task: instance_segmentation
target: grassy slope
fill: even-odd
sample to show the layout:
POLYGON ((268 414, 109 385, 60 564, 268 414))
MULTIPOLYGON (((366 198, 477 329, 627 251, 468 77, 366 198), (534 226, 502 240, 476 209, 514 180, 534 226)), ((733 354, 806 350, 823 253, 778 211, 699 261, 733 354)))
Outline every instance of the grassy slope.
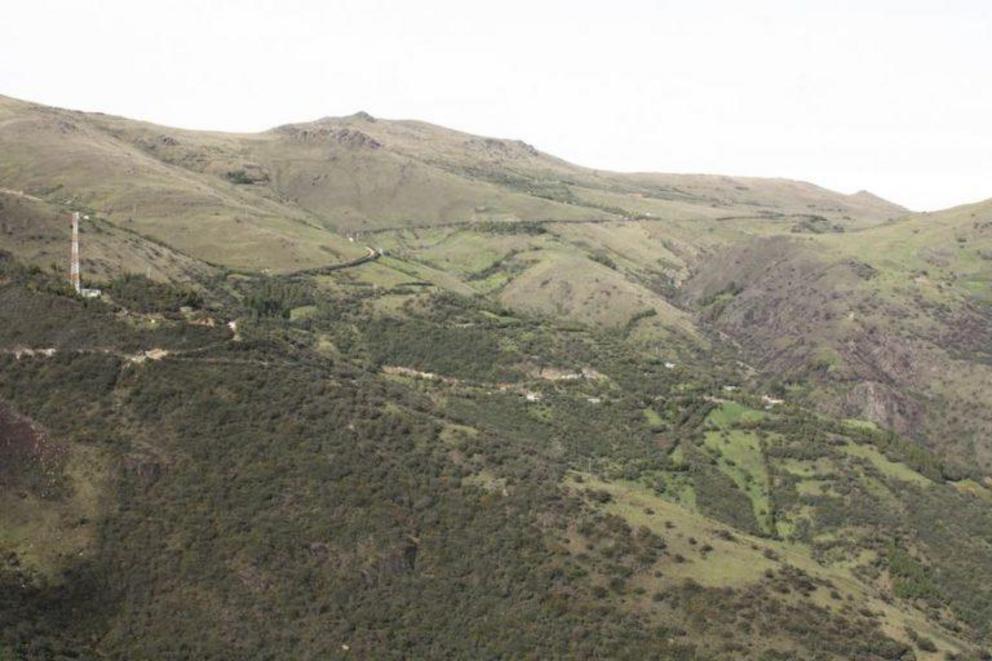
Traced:
POLYGON ((810 378, 820 386, 811 396, 832 412, 869 419, 886 427, 914 432, 935 447, 942 447, 966 463, 978 459, 987 470, 992 464, 992 450, 986 441, 991 430, 989 390, 979 385, 992 379, 988 350, 992 265, 992 203, 982 203, 938 213, 911 216, 897 222, 852 233, 798 238, 772 237, 756 239, 728 248, 720 259, 701 266, 687 287, 688 299, 703 308, 705 316, 743 343, 755 363, 769 366, 783 378, 802 382, 810 378))
MULTIPOLYGON (((150 239, 132 230, 115 225, 98 216, 82 221, 80 230, 81 268, 85 281, 105 281, 125 272, 145 274, 157 280, 187 281, 211 275, 215 269, 164 244, 150 239)), ((52 267, 62 272, 68 271, 69 251, 69 232, 68 213, 65 207, 47 202, 29 195, 0 191, 0 248, 18 256, 22 260, 43 267, 52 267)))
POLYGON ((953 447, 960 457, 992 461, 983 439, 991 422, 968 409, 988 409, 981 384, 987 380, 989 244, 988 208, 980 205, 888 222, 905 211, 868 194, 841 195, 801 182, 713 176, 609 173, 573 166, 519 142, 473 136, 419 122, 377 120, 364 114, 285 126, 255 135, 181 131, 104 115, 77 113, 3 98, 0 102, 0 187, 4 187, 3 243, 43 266, 63 259, 55 213, 77 207, 89 208, 94 216, 87 273, 95 279, 130 269, 166 279, 206 268, 182 256, 245 270, 283 272, 333 263, 362 254, 364 241, 399 249, 392 260, 367 269, 371 284, 423 281, 463 294, 478 291, 516 309, 618 328, 651 343, 672 333, 699 336, 691 315, 671 304, 704 304, 704 316, 741 339, 757 362, 798 378, 826 373, 823 383, 842 384, 811 393, 828 411, 870 419, 901 430, 929 425, 925 435, 962 435, 953 447), (542 237, 498 237, 463 224, 506 219, 602 220, 606 222, 546 223, 542 237), (341 235, 393 226, 405 228, 460 222, 459 233, 434 242, 428 229, 421 239, 387 231, 349 242, 341 235), (143 237, 167 244, 176 251, 152 247, 143 237), (627 322, 652 309, 657 316, 627 322), (695 275, 683 297, 678 288, 695 275), (747 286, 738 297, 727 292, 747 286))
MULTIPOLYGON (((716 248, 749 235, 788 231, 800 219, 814 215, 848 227, 870 226, 902 212, 901 208, 866 195, 844 196, 801 182, 708 176, 623 174, 595 171, 568 164, 520 142, 479 137, 419 122, 377 120, 363 114, 284 126, 257 135, 177 130, 110 116, 62 110, 0 98, 0 187, 40 197, 55 210, 84 206, 106 229, 106 252, 122 256, 87 269, 92 278, 112 275, 115 269, 145 271, 154 277, 180 276, 195 264, 141 268, 146 260, 124 237, 138 235, 162 242, 184 254, 223 267, 285 273, 361 256, 365 241, 393 247, 404 243, 386 233, 347 241, 341 236, 385 228, 513 220, 618 220, 614 223, 550 224, 544 241, 500 241, 486 234, 467 243, 470 233, 424 251, 425 241, 413 240, 395 261, 367 269, 373 283, 420 279, 459 293, 480 292, 518 309, 544 314, 562 312, 577 322, 623 327, 636 315, 656 312, 627 330, 649 341, 674 331, 690 337, 698 334, 689 316, 671 306, 670 287, 681 283, 697 263, 716 248), (500 264, 479 262, 482 254, 546 248, 555 248, 500 264), (609 270, 589 261, 590 256, 611 265, 609 270), (478 276, 487 265, 493 272, 478 276)), ((8 223, 8 243, 43 266, 59 255, 58 235, 33 238, 31 251, 25 250, 27 223, 8 223)), ((85 259, 98 259, 84 249, 85 259)))
MULTIPOLYGON (((687 333, 693 332, 691 322, 687 315, 640 285, 632 283, 614 270, 582 256, 565 253, 551 254, 542 253, 500 293, 500 301, 512 308, 562 319, 603 326, 624 327, 639 313, 653 310, 667 327, 680 328, 687 333)), ((525 253, 518 258, 526 263, 530 255, 525 253)))
POLYGON ((0 185, 55 201, 90 207, 117 224, 124 223, 198 257, 243 268, 290 270, 318 264, 351 248, 326 228, 346 233, 386 226, 410 226, 489 219, 569 219, 614 218, 635 214, 691 219, 733 216, 777 217, 816 214, 850 225, 878 222, 901 212, 897 206, 861 196, 844 196, 798 182, 675 175, 626 175, 598 172, 570 165, 517 142, 478 137, 422 123, 375 120, 364 115, 291 125, 252 135, 184 131, 98 114, 83 114, 0 97, 0 185), (229 174, 238 172, 244 184, 231 183, 229 174))
MULTIPOLYGON (((156 157, 154 143, 144 143, 131 134, 124 135, 107 126, 101 117, 0 100, 0 186, 7 190, 26 193, 63 207, 87 209, 116 225, 151 237, 198 258, 241 268, 285 270, 322 265, 345 256, 360 256, 362 249, 329 232, 310 219, 307 213, 220 178, 175 165, 156 157)), ((234 138, 217 138, 208 134, 197 148, 206 153, 233 147, 234 138)), ((136 133, 140 134, 145 125, 137 124, 136 133)))
MULTIPOLYGON (((648 611, 660 609, 648 596, 655 594, 664 594, 687 579, 714 589, 742 589, 761 584, 785 568, 792 567, 829 584, 801 597, 824 609, 822 617, 850 615, 852 601, 861 608, 881 614, 881 627, 888 635, 907 641, 907 629, 935 641, 939 653, 960 653, 964 648, 946 631, 930 622, 917 610, 904 604, 887 603, 871 585, 867 585, 843 565, 822 565, 812 558, 807 548, 733 531, 728 538, 726 529, 709 519, 659 497, 641 485, 618 482, 604 482, 582 475, 582 483, 568 481, 571 489, 606 491, 613 498, 603 509, 622 518, 632 526, 643 526, 666 539, 669 553, 683 557, 688 561, 670 565, 661 576, 644 573, 635 577, 636 584, 644 590, 645 596, 637 600, 637 606, 648 611), (830 591, 835 591, 840 597, 832 599, 830 591)), ((790 648, 790 637, 778 631, 769 631, 763 635, 764 642, 790 648)))

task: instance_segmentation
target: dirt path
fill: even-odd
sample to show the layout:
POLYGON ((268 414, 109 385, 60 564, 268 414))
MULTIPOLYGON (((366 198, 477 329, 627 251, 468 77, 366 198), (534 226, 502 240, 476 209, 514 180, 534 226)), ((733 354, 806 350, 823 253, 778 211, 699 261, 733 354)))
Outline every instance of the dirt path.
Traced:
MULTIPOLYGON (((671 222, 667 217, 653 216, 637 216, 601 218, 569 219, 538 219, 507 221, 500 221, 508 224, 517 223, 523 223, 539 225, 569 225, 623 223, 654 222, 671 222)), ((356 236, 364 236, 409 230, 425 230, 451 228, 471 228, 482 221, 473 220, 463 220, 459 221, 449 221, 416 225, 392 226, 366 229, 356 232, 356 236)), ((755 214, 753 215, 730 215, 711 218, 716 221, 751 220, 780 220, 784 221, 795 218, 808 218, 808 214, 788 214, 772 217, 765 215, 755 214)))
POLYGON ((382 252, 370 246, 366 246, 367 254, 363 256, 347 262, 297 271, 287 274, 291 277, 321 275, 345 269, 359 266, 363 264, 377 260, 382 256, 382 252))
POLYGON ((13 196, 38 202, 45 202, 41 198, 28 194, 23 191, 21 191, 0 187, 0 194, 7 194, 13 196))

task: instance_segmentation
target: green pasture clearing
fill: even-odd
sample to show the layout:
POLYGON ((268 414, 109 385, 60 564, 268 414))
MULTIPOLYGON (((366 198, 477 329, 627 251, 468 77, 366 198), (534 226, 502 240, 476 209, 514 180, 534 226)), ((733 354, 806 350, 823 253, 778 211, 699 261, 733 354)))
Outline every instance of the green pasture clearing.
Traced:
POLYGON ((875 447, 868 445, 863 445, 850 442, 838 447, 849 455, 868 460, 884 476, 907 482, 913 483, 923 487, 933 486, 933 482, 916 471, 901 463, 893 462, 886 457, 875 447))

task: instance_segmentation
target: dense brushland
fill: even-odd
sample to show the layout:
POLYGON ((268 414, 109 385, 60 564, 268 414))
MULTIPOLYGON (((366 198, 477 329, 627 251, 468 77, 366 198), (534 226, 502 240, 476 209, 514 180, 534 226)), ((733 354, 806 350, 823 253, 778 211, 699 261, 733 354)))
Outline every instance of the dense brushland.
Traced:
POLYGON ((0 98, 0 594, 0 658, 326 657, 983 658, 992 642, 992 464, 990 397, 992 204, 918 216, 865 193, 848 197, 798 182, 684 175, 625 175, 581 169, 519 144, 361 114, 245 135, 183 131, 0 98), (99 300, 78 299, 65 285, 66 211, 83 209, 83 276, 105 292, 99 300), (353 268, 332 269, 366 254, 369 245, 383 255, 353 268))

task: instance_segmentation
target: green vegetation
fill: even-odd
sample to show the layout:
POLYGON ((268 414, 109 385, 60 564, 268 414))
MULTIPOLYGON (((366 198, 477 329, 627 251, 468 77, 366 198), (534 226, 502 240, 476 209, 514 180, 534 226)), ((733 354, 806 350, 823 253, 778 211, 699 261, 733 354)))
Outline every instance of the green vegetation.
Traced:
POLYGON ((538 235, 546 233, 546 229, 544 224, 531 221, 520 221, 516 222, 508 221, 502 222, 486 221, 475 224, 475 227, 478 231, 491 234, 530 235, 538 235))
POLYGON ((866 459, 880 472, 887 477, 891 477, 895 479, 913 483, 926 487, 932 484, 930 480, 910 468, 905 464, 888 460, 877 448, 870 446, 850 443, 843 446, 843 451, 849 454, 866 459))
POLYGON ((254 284, 245 297, 245 304, 255 317, 275 317, 290 318, 292 310, 314 304, 313 292, 306 286, 297 282, 266 279, 259 284, 254 284))
POLYGON ((200 308, 203 304, 203 298, 194 290, 154 281, 144 276, 135 274, 126 274, 113 279, 106 288, 106 292, 127 309, 145 313, 177 313, 181 307, 200 308))
MULTIPOLYGON (((487 655, 516 650, 580 656, 717 655, 744 650, 804 656, 816 649, 842 656, 897 655, 910 646, 956 653, 976 649, 959 627, 983 637, 992 593, 966 585, 964 571, 988 571, 986 502, 925 477, 908 466, 910 446, 868 427, 824 423, 800 410, 757 410, 745 388, 719 403, 712 394, 741 376, 686 352, 678 358, 698 375, 690 381, 616 332, 557 327, 535 318, 506 323, 506 312, 475 300, 434 292, 369 315, 379 291, 270 277, 238 278, 230 294, 209 301, 221 318, 240 316, 239 337, 177 319, 160 321, 154 329, 118 321, 111 306, 77 300, 57 280, 5 261, 3 347, 28 334, 43 339, 59 313, 85 332, 51 342, 74 352, 0 358, 0 400, 69 452, 51 471, 27 454, 8 474, 43 495, 7 511, 34 525, 0 522, 0 544, 8 555, 0 613, 1 640, 17 656, 88 655, 97 639, 99 653, 114 656, 337 654, 342 648, 368 655, 401 649, 412 655, 487 655), (953 506, 953 531, 923 530, 918 519, 953 506), (168 345, 176 354, 130 365, 135 350, 168 345), (891 603, 873 596, 879 571, 892 575, 891 603), (377 374, 382 365, 430 372, 432 379, 377 374), (20 305, 53 311, 13 323, 20 305), (55 536, 59 555, 32 551, 55 536), (206 333, 198 345, 182 338, 195 327, 206 333), (931 603, 947 605, 946 614, 931 618, 931 603), (558 378, 584 368, 593 378, 558 378), (535 372, 534 361, 558 371, 535 372)), ((135 304, 170 296, 142 281, 135 304)))
POLYGON ((926 568, 903 549, 893 546, 889 551, 889 570, 894 579, 894 592, 896 596, 907 599, 917 598, 926 599, 938 599, 939 593, 926 568))
POLYGON ((707 422, 721 429, 729 429, 739 424, 758 422, 765 418, 765 414, 761 411, 755 410, 734 401, 724 401, 710 412, 706 419, 707 422))
POLYGON ((992 453, 989 221, 988 203, 918 217, 868 195, 845 196, 787 180, 595 173, 553 159, 522 143, 473 137, 414 122, 374 121, 363 115, 288 126, 254 136, 180 132, 112 117, 45 109, 0 97, 0 529, 0 654, 16 658, 335 658, 339 656, 426 658, 982 658, 992 644, 992 453), (65 216, 83 210, 83 277, 106 294, 93 300, 75 295, 64 282, 65 216), (69 149, 88 160, 85 172, 64 157, 69 149))
POLYGON ((253 178, 249 177, 245 170, 241 169, 240 170, 230 171, 225 174, 228 180, 235 184, 250 184, 254 183, 253 178))
POLYGON ((368 325, 366 338, 371 359, 377 365, 395 365, 449 376, 495 380, 508 377, 506 369, 499 369, 504 354, 494 336, 484 328, 469 328, 449 327, 421 319, 403 320, 385 318, 368 325))

